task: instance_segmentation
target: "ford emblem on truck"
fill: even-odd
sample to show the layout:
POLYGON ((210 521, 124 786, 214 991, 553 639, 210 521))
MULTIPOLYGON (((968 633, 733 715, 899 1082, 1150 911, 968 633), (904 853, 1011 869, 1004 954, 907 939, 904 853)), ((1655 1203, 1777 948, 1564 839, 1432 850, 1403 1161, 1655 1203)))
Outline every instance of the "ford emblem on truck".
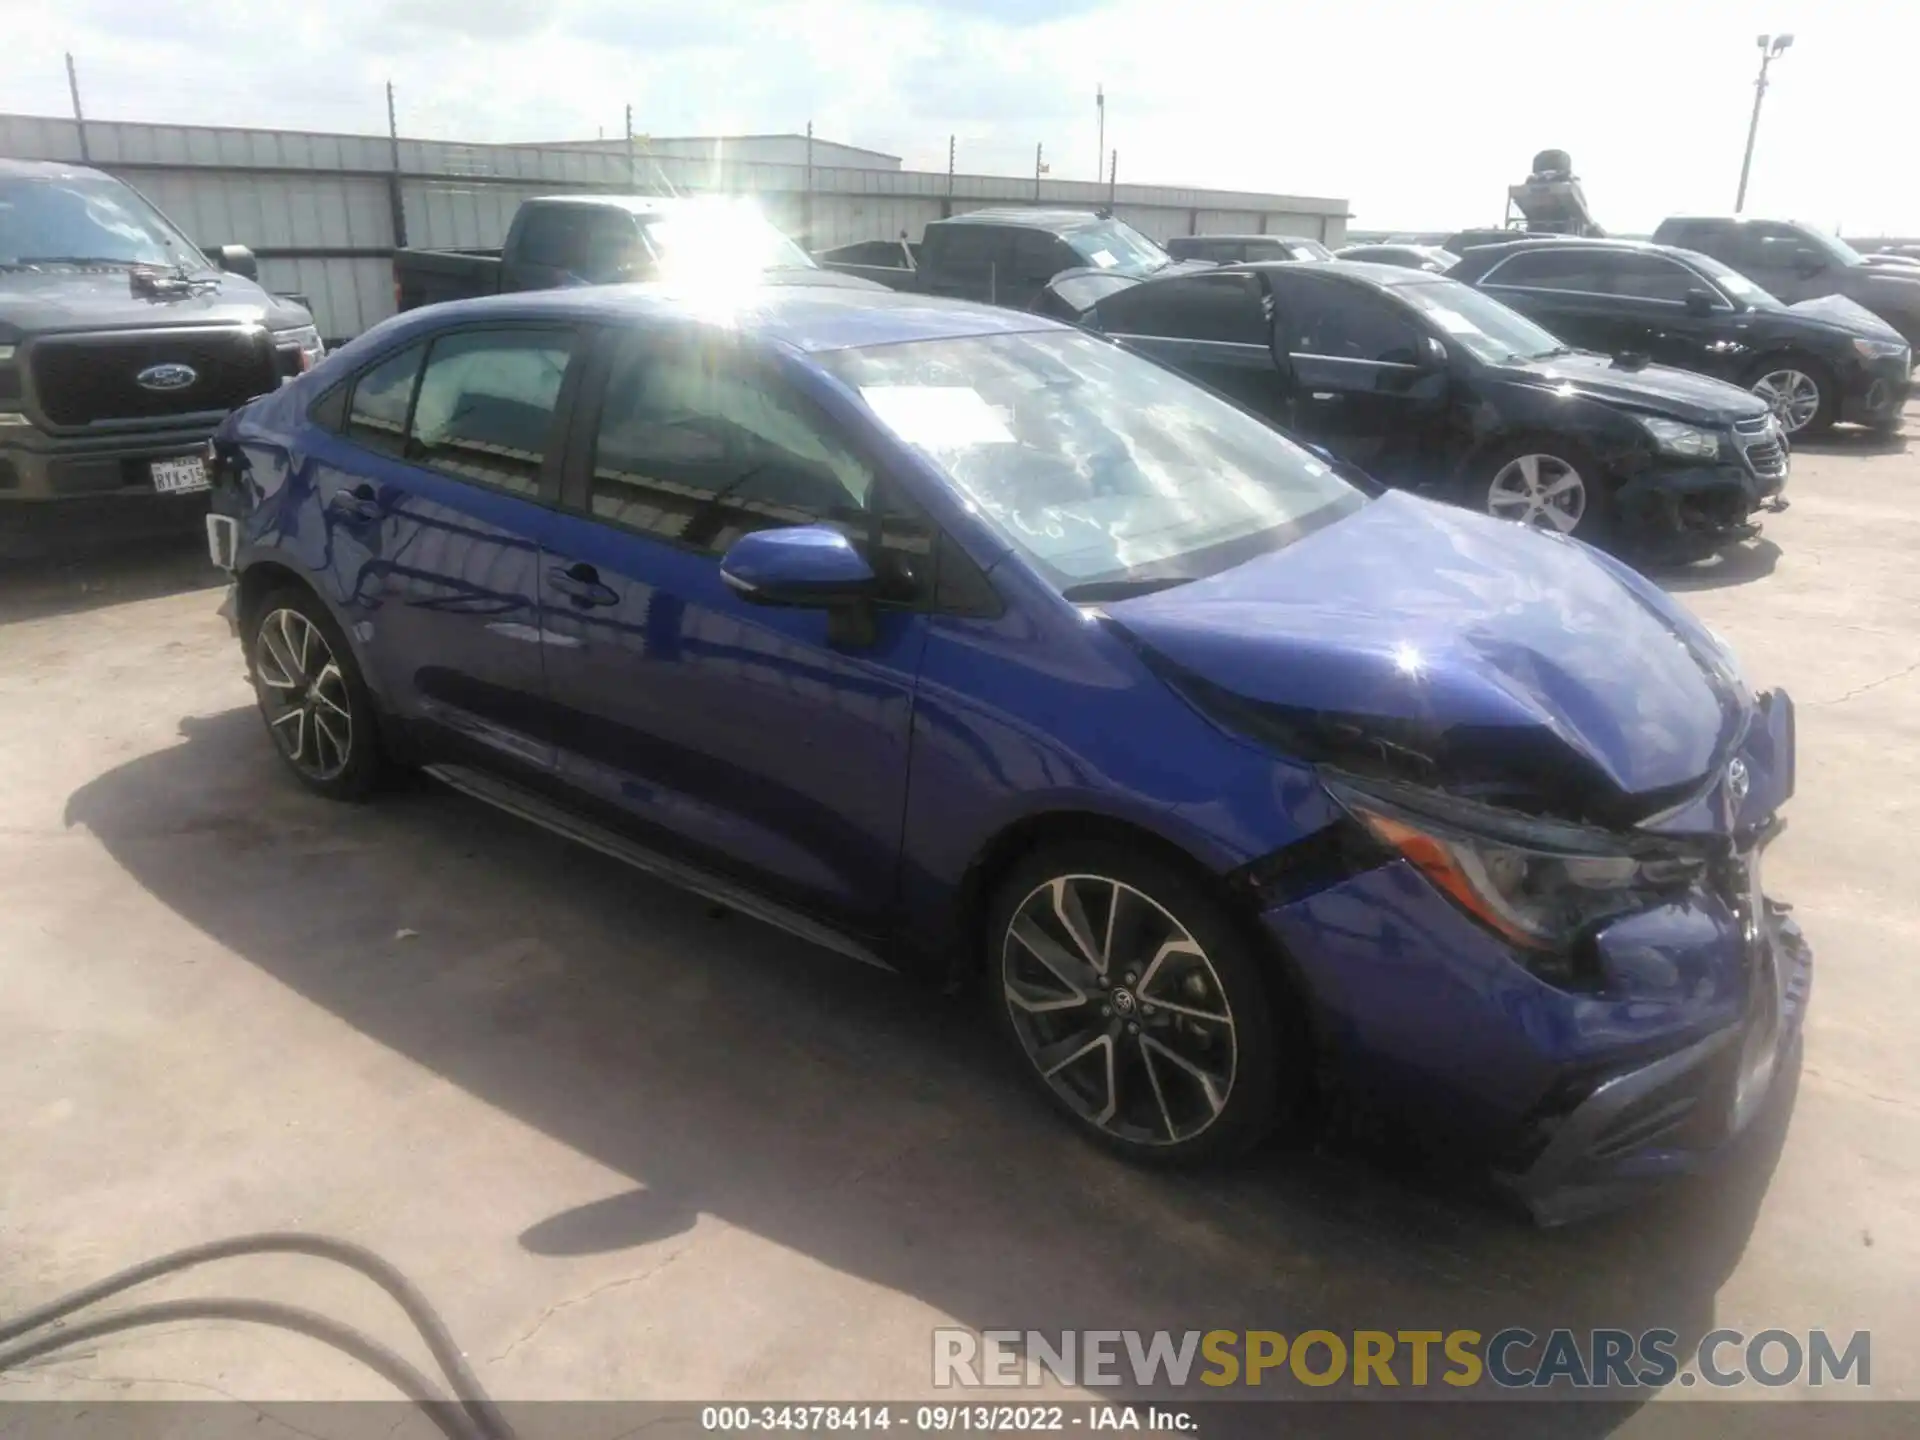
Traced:
POLYGON ((137 384, 146 389, 154 391, 170 391, 182 389, 192 385, 198 378, 197 372, 190 366, 182 363, 167 362, 150 366, 138 372, 135 378, 137 384))

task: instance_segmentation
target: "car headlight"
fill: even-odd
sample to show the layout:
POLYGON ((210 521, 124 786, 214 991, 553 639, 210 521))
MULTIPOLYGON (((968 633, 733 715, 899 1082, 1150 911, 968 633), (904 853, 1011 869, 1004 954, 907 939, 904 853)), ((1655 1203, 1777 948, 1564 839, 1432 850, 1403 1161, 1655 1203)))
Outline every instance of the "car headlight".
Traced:
POLYGON ((324 344, 316 327, 310 325, 275 331, 273 336, 276 349, 289 352, 298 350, 297 374, 312 369, 326 353, 324 344))
POLYGON ((1532 952, 1561 952, 1594 922, 1641 908, 1662 896, 1687 888, 1706 871, 1706 853, 1666 840, 1626 836, 1595 827, 1535 817, 1399 783, 1323 773, 1329 793, 1385 847, 1413 864, 1439 891, 1477 921, 1516 946, 1532 952))
POLYGON ((1686 457, 1712 459, 1718 456, 1720 449, 1720 437, 1716 432, 1665 418, 1637 416, 1638 421, 1653 439, 1660 450, 1669 454, 1686 457))
POLYGON ((1904 355, 1908 348, 1904 342, 1899 340, 1880 340, 1865 338, 1854 338, 1851 343, 1853 347, 1862 358, 1871 359, 1886 359, 1904 355))

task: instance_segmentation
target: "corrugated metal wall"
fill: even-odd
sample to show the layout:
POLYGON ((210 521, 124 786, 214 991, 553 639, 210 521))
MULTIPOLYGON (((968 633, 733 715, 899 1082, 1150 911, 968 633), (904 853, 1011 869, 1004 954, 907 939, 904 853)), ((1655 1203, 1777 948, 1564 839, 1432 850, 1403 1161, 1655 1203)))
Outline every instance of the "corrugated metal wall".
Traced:
MULTIPOLYGON (((310 300, 322 333, 335 340, 355 335, 393 312, 390 257, 397 244, 466 250, 499 247, 518 203, 530 196, 569 190, 658 191, 755 194, 773 222, 819 249, 866 239, 919 236, 928 221, 990 204, 1054 203, 1091 208, 1108 203, 1108 187, 1095 183, 909 171, 863 169, 641 155, 630 172, 625 153, 405 140, 295 132, 89 121, 85 128, 85 159, 139 187, 201 244, 243 243, 255 250, 266 285, 310 300)), ((1232 231, 1302 234, 1341 244, 1348 210, 1344 200, 1121 184, 1113 192, 1116 215, 1158 241, 1180 234, 1232 231)), ((73 120, 0 115, 0 156, 81 162, 83 138, 73 120)))

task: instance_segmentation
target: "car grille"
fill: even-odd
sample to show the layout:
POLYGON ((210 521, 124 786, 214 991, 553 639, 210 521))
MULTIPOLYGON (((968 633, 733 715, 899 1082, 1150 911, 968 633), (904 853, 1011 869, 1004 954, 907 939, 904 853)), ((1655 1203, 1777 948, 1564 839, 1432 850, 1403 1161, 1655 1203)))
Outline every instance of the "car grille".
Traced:
POLYGON ((164 330, 104 335, 50 337, 34 344, 31 355, 34 396, 41 412, 54 426, 84 426, 106 421, 145 419, 229 410, 278 386, 280 376, 270 338, 264 330, 230 328, 217 330, 164 330), (192 382, 175 389, 148 389, 136 380, 143 370, 160 365, 188 366, 194 373, 192 382))
POLYGON ((1770 417, 1763 416, 1754 419, 1737 421, 1733 427, 1735 438, 1750 468, 1756 476, 1765 479, 1779 479, 1787 473, 1787 451, 1770 417))

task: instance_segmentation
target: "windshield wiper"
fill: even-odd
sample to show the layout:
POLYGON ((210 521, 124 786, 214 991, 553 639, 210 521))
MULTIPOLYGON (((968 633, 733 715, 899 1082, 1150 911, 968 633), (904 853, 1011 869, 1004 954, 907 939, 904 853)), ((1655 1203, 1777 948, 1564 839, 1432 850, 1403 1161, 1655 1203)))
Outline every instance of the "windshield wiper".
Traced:
POLYGON ((1530 360, 1541 360, 1576 354, 1575 348, 1564 345, 1560 345, 1521 357, 1530 360))
POLYGON ((1073 602, 1091 602, 1126 599, 1153 593, 1190 583, 1196 577, 1186 576, 1163 577, 1089 582, 1067 588, 1062 593, 1064 598, 1073 602))

